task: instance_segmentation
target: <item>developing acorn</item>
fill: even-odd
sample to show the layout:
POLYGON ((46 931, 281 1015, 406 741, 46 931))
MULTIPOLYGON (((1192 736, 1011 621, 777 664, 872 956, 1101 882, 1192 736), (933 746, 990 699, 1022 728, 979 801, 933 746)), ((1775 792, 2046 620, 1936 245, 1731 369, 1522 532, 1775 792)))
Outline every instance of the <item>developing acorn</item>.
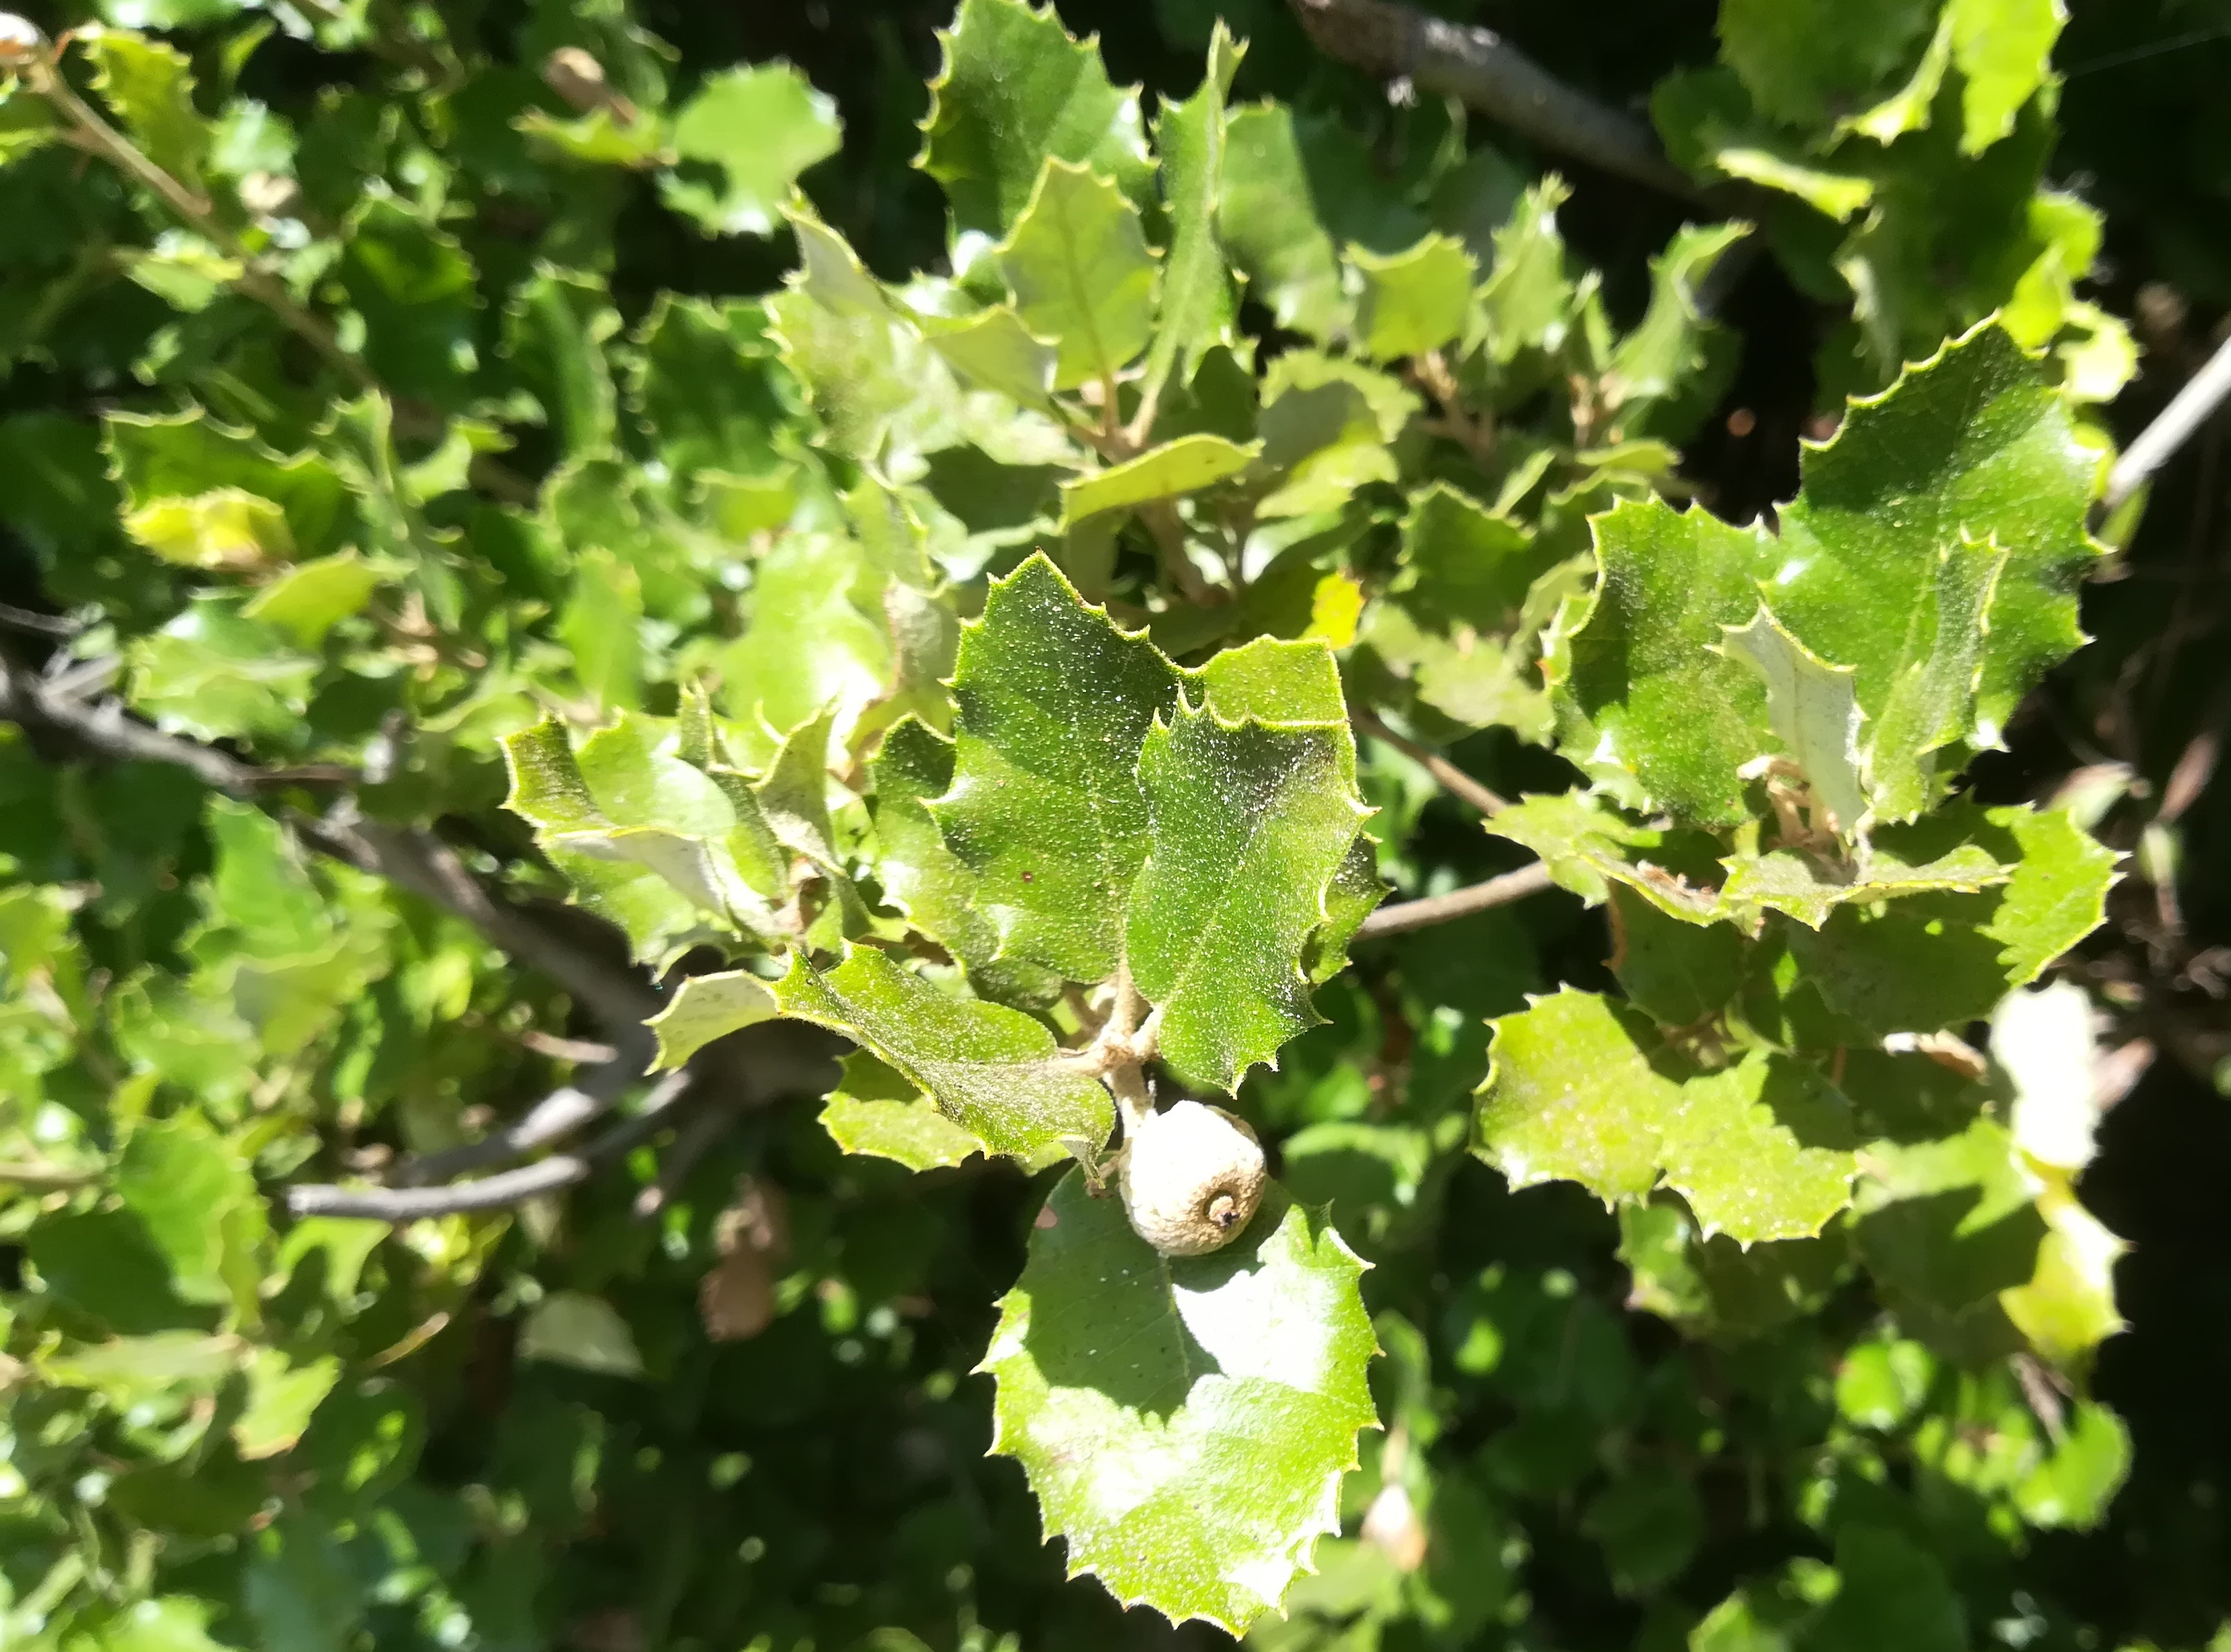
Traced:
POLYGON ((1266 1180, 1264 1155, 1250 1126, 1227 1111, 1191 1100, 1182 1100, 1163 1112, 1146 1114, 1126 1146, 1122 1171, 1122 1191, 1130 1222, 1138 1235, 1164 1255, 1189 1256, 1211 1253, 1230 1242, 1246 1226, 1260 1204, 1266 1180))

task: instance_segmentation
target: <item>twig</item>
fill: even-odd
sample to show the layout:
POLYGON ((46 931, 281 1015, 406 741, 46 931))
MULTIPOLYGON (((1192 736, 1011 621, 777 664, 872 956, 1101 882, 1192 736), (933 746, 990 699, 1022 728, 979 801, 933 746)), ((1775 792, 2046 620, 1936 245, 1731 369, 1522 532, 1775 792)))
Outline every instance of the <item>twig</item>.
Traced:
POLYGON ((2111 513, 2170 459, 2210 416, 2231 390, 2231 339, 2227 339, 2199 371, 2182 387, 2168 405, 2122 454, 2112 468, 2102 500, 2102 508, 2111 513))
POLYGON ((1704 192, 1665 158, 1645 126, 1558 80, 1486 28, 1452 23, 1384 0, 1289 0, 1292 10, 1316 46, 1328 55, 1386 79, 1406 77, 1419 87, 1453 97, 1555 151, 1687 201, 1703 200, 1704 192))
POLYGON ((697 1075, 685 1069, 668 1075, 653 1088, 639 1112, 612 1126, 578 1152, 554 1154, 536 1163, 479 1179, 434 1187, 352 1189, 326 1184, 301 1184, 286 1190, 287 1206, 298 1217, 316 1215, 363 1218, 399 1224, 427 1217, 501 1209, 580 1183, 600 1165, 627 1152, 666 1126, 671 1112, 690 1091, 697 1075))
POLYGON ((1400 733, 1367 709, 1351 707, 1354 723, 1368 735, 1396 748, 1425 768, 1443 788, 1488 816, 1497 813, 1508 806, 1507 800, 1426 746, 1400 733))
POLYGON ((391 1184, 402 1187, 422 1186, 449 1181, 462 1174, 521 1158, 586 1126, 614 1107, 629 1086, 640 1078, 649 1052, 647 1047, 615 1059, 586 1076, 583 1084, 565 1086, 542 1099, 518 1121, 477 1141, 406 1160, 390 1177, 391 1184))
POLYGON ((1357 939, 1402 933, 1449 921, 1515 901, 1553 886, 1547 865, 1538 862, 1446 894, 1384 906, 1368 916, 1357 931, 1357 939))
POLYGON ((538 1055, 584 1065, 598 1065, 613 1061, 620 1052, 611 1044, 547 1033, 530 1028, 518 1035, 518 1041, 522 1047, 538 1055))
MULTIPOLYGON (((580 947, 494 894, 467 870, 449 847, 424 829, 398 828, 354 816, 351 804, 323 818, 293 817, 294 834, 320 851, 382 876, 462 919, 517 962, 543 972, 602 1020, 619 1037, 627 1037, 661 1007, 662 999, 648 982, 580 947)), ((245 797, 276 784, 270 773, 200 742, 164 732, 129 716, 119 702, 92 706, 55 692, 0 657, 0 718, 61 737, 88 755, 113 761, 144 761, 182 767, 215 790, 245 797)))
POLYGON ((40 635, 65 638, 75 636, 83 627, 65 617, 42 614, 6 603, 0 603, 0 624, 16 629, 40 635))
POLYGON ((0 1184, 51 1191, 68 1190, 87 1185, 97 1179, 97 1173, 91 1171, 39 1162, 0 1163, 0 1184))

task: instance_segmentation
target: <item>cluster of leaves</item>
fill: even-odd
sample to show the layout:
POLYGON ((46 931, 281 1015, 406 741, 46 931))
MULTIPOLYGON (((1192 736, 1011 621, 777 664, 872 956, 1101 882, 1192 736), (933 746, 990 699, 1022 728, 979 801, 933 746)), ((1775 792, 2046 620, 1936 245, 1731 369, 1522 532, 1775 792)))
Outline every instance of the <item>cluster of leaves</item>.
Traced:
POLYGON ((1889 380, 1901 365, 1992 312, 2025 347, 2052 347, 2079 401, 2108 401, 2132 375, 2136 352, 2124 324, 2074 294, 2100 251, 2101 216, 2077 195, 2040 183, 2055 138, 2053 51, 2066 15, 2056 0, 1904 0, 1858 13, 1827 0, 1738 0, 1720 9, 1721 63, 1668 77, 1653 95, 1652 112, 1672 153, 1701 178, 1741 180, 1760 190, 1764 222, 1791 276, 1816 297, 1850 307, 1850 323, 1825 342, 1820 358, 1824 384, 1864 390, 1889 380))
POLYGON ((234 1646, 1103 1643, 1124 1632, 1067 1560, 1122 1600, 1291 1647, 1555 1643, 1559 1592, 1636 1603, 1651 1645, 1960 1648, 1983 1617, 2075 1635, 2016 1560, 2031 1532, 2094 1524, 2125 1469, 2127 1436, 2085 1389, 2119 1248, 2073 1193, 2091 1151, 2090 1019, 2073 988, 2023 991, 2098 922, 2115 861, 2069 815, 1955 793, 2043 672, 2071 650, 2101 449, 2079 413, 2119 383, 2117 326, 2073 297, 2097 223, 2035 187, 2052 89, 1962 3, 1817 37, 1730 0, 1724 69, 1660 97, 1669 141, 1726 123, 1710 165, 1866 219, 1833 264, 1794 211, 1765 222, 1794 272, 1834 268, 1863 295, 1837 383, 1868 384, 1771 531, 1680 509, 1679 447, 1717 403, 1736 345, 1698 296, 1749 226, 1684 227, 1624 323, 1559 229, 1568 186, 1467 141, 1455 111, 1394 160, 1322 114, 1231 100, 1243 48, 1218 28, 1199 88, 1148 113, 1049 10, 965 0, 945 35, 919 162, 951 212, 935 270, 881 279, 793 185, 841 142, 833 107, 787 65, 716 68, 677 97, 671 55, 612 0, 528 7, 505 42, 440 10, 197 3, 114 13, 17 54, 0 106, 0 198, 29 229, 0 268, 11 482, 0 511, 57 609, 42 704, 119 694, 163 739, 103 749, 112 713, 8 732, 0 839, 0 1225, 22 1278, 7 1301, 1 1621, 10 1644, 178 1652, 234 1646), (564 1081, 592 1036, 628 1058, 635 1029, 517 931, 659 980, 658 1065, 770 1062, 769 1023, 811 1022, 853 1044, 818 1113, 701 1100, 657 1157, 663 1091, 631 1088, 642 1131, 575 1196, 410 1222, 283 1214, 288 1186, 454 1150, 564 1081), (1249 1115, 1276 1147, 1281 1183, 1227 1249, 1167 1259, 1131 1232, 1110 1172, 1148 1074, 1249 1115), (1371 939, 1374 907, 1498 863, 1419 760, 1459 741, 1535 791, 1489 821, 1610 924, 1609 993, 1555 984, 1538 956, 1598 933, 1578 903, 1371 939), (627 225, 650 213, 713 236, 788 236, 797 268, 771 295, 682 295, 626 261, 627 225), (364 836, 436 845, 515 919, 382 877, 364 836), (1992 244, 1968 277, 1906 284, 1927 211, 1992 244), (1824 110, 1893 79, 1907 114, 1828 132, 1824 110), (1957 207, 1946 183, 2021 195, 2013 228, 1957 207))

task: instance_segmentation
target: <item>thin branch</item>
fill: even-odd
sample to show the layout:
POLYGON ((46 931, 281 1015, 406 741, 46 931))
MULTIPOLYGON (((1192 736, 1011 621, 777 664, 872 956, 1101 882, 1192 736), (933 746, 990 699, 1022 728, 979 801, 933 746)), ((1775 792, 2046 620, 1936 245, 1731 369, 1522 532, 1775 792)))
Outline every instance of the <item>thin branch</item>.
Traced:
POLYGON ((1508 801, 1430 748, 1394 730, 1375 714, 1359 707, 1351 707, 1352 720, 1367 734, 1396 748, 1425 768, 1445 790, 1468 803, 1485 816, 1491 816, 1508 807, 1508 801))
POLYGON ((68 1190, 87 1185, 99 1178, 96 1171, 41 1162, 0 1163, 0 1185, 51 1191, 68 1190))
MULTIPOLYGON (((633 972, 585 950, 492 893, 464 867, 449 846, 423 829, 399 828, 356 816, 350 803, 320 820, 295 816, 289 821, 298 836, 320 851, 385 878, 467 921, 518 963, 542 971, 606 1023, 618 1037, 630 1036, 663 1002, 654 989, 633 972)), ((273 774, 205 744, 161 732, 130 716, 117 701, 94 707, 61 694, 0 658, 0 718, 59 737, 88 755, 109 760, 161 763, 184 769, 213 789, 243 797, 281 783, 273 774)))
POLYGON ((1289 0, 1292 10, 1316 46, 1329 55, 1386 79, 1406 78, 1420 88, 1453 97, 1550 149, 1686 201, 1702 201, 1704 192, 1665 158, 1646 126, 1561 81, 1487 29, 1450 23, 1384 0, 1289 0))
POLYGON ((611 1110, 643 1071, 648 1049, 630 1051, 627 1058, 618 1057, 586 1075, 582 1085, 566 1085, 546 1096, 517 1121, 479 1140, 404 1161, 390 1177, 391 1184, 401 1187, 424 1186, 449 1181, 467 1172, 521 1158, 580 1129, 611 1110))
POLYGON ((1475 885, 1445 894, 1382 907, 1366 919, 1357 932, 1357 939, 1403 933, 1446 922, 1521 900, 1553 886, 1547 866, 1537 862, 1475 885))
POLYGON ((2227 339, 2208 360, 2179 390, 2168 405, 2123 453, 2112 468, 2102 501, 2103 509, 2112 512, 2170 459, 2213 414, 2231 390, 2231 339, 2227 339))
POLYGON ((6 603, 0 603, 0 624, 14 629, 61 638, 68 638, 76 635, 84 628, 77 623, 62 616, 45 615, 6 603))
POLYGON ((426 1217, 501 1209, 585 1181, 598 1165, 626 1153, 668 1126, 670 1114, 690 1092, 697 1075, 685 1069, 668 1075, 655 1087, 638 1112, 606 1130, 578 1152, 554 1154, 536 1163, 479 1179, 433 1187, 351 1189, 325 1184, 301 1184, 286 1190, 287 1206, 297 1217, 317 1215, 370 1219, 400 1224, 426 1217))

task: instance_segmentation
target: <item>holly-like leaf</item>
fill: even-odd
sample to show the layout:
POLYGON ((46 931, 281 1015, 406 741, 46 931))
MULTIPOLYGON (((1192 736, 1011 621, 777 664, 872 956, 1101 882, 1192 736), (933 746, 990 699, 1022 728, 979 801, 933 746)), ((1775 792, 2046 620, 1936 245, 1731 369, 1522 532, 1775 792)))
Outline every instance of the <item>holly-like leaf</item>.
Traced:
POLYGON ((1685 1195, 1707 1237, 1717 1231, 1743 1243, 1811 1236, 1849 1203, 1858 1139, 1847 1102, 1811 1067, 1783 1055, 1758 1054, 1717 1072, 1698 1074, 1665 1045, 1645 1017, 1615 1003, 1568 988, 1494 1022, 1489 1074, 1479 1092, 1477 1150, 1518 1187, 1551 1179, 1575 1180, 1608 1203, 1639 1199, 1662 1183, 1685 1195))
POLYGON ((1477 271, 1471 255, 1455 237, 1435 233, 1401 253, 1382 256, 1362 248, 1350 248, 1347 259, 1362 284, 1355 319, 1356 340, 1366 354, 1378 361, 1391 361, 1423 354, 1457 339, 1468 324, 1477 271))
POLYGON ((1727 255, 1751 232, 1745 223, 1724 223, 1712 226, 1684 226, 1666 248, 1652 261, 1652 294, 1643 320, 1620 342, 1612 361, 1607 384, 1607 398, 1622 408, 1665 398, 1681 390, 1705 364, 1708 344, 1721 330, 1700 312, 1696 291, 1727 255))
POLYGON ((1901 73, 1924 48, 1936 10, 1930 0, 1896 0, 1856 10, 1824 0, 1731 0, 1723 10, 1719 27, 1723 59, 1736 68, 1761 110, 1782 123, 1801 128, 1823 128, 1843 109, 1861 102, 1901 73))
POLYGON ((680 730, 656 720, 624 712, 612 726, 594 732, 574 752, 562 724, 553 720, 505 739, 504 747, 512 784, 506 805, 529 821, 582 901, 625 927, 642 957, 653 957, 697 925, 708 923, 763 933, 774 926, 773 909, 788 896, 787 861, 745 776, 694 765, 683 757, 680 730))
POLYGON ((2103 920, 2105 897, 2115 877, 2116 856, 2090 837, 2065 811, 2036 811, 2015 805, 1986 811, 1961 804, 1922 823, 1946 818, 1977 848, 2003 861, 2008 875, 1977 894, 1924 894, 1873 910, 1863 903, 1836 909, 1814 932, 1789 931, 1792 952, 1828 1007, 1879 1034, 1930 1031, 1987 1016, 2009 990, 2027 984, 2103 920))
POLYGON ((1753 928, 1759 911, 1781 912, 1808 928, 1819 928, 1836 909, 1855 903, 1873 903, 1894 897, 1949 892, 1972 893, 2008 881, 2012 870, 1989 847, 1946 829, 1964 816, 1945 820, 1932 816, 1911 827, 1883 832, 1863 854, 1850 857, 1799 849, 1781 849, 1759 855, 1736 855, 1725 862, 1729 874, 1720 893, 1721 911, 1753 928))
POLYGON ((1513 209, 1510 219, 1493 236, 1495 254, 1491 275, 1478 295, 1490 352, 1496 360, 1508 363, 1528 350, 1555 350, 1562 343, 1574 319, 1575 288, 1566 271, 1564 244, 1555 222, 1556 209, 1571 193, 1563 181, 1552 174, 1528 190, 1513 209))
POLYGON ((931 1097, 947 1117, 994 1151, 1028 1159, 1071 1141, 1098 1148, 1114 1126, 1113 1104, 1102 1084, 1058 1052, 1051 1031, 1030 1016, 1002 1006, 948 996, 871 947, 853 947, 840 964, 825 973, 796 955, 775 992, 784 1014, 830 1028, 863 1046, 931 1097))
POLYGON ((1749 623, 1759 608, 1754 573, 1760 550, 1756 536, 1693 508, 1681 513, 1652 500, 1622 503, 1592 521, 1600 571, 1599 587, 1583 619, 1567 637, 1559 683, 1581 721, 1561 737, 1568 752, 1592 771, 1608 767, 1631 778, 1649 800, 1698 825, 1730 826, 1750 816, 1738 771, 1763 750, 1769 724, 1766 687, 1753 668, 1720 649, 1727 629, 1749 623))
POLYGON ((712 76, 674 116, 669 145, 681 160, 710 170, 722 181, 717 187, 702 180, 688 165, 663 173, 660 181, 663 200, 715 234, 771 235, 782 223, 783 209, 799 173, 838 152, 843 129, 833 101, 787 64, 773 63, 729 69, 712 76))
POLYGON ((1218 436, 1202 433, 1181 436, 1118 464, 1060 484, 1064 529, 1107 512, 1127 509, 1197 492, 1240 474, 1261 455, 1262 443, 1237 444, 1218 436))
POLYGON ((1147 735, 1138 765, 1150 812, 1151 848, 1132 895, 1127 950, 1134 983, 1159 1012, 1161 1056, 1185 1081, 1232 1090, 1250 1066, 1273 1061, 1279 1047, 1315 1022, 1303 965, 1304 944, 1327 916, 1323 896, 1367 814, 1353 788, 1353 746, 1346 724, 1226 722, 1212 702, 1197 709, 1180 701, 1168 722, 1158 721, 1147 735))
POLYGON ((781 1010, 767 984, 746 970, 685 978, 665 1008, 646 1023, 656 1038, 657 1054, 653 1070, 678 1068, 706 1045, 730 1033, 777 1016, 781 1010))
POLYGON ((1852 669, 1831 666, 1793 638, 1762 605, 1747 626, 1723 628, 1723 649, 1751 665, 1766 685, 1769 722, 1785 752, 1796 765, 1836 829, 1848 837, 1857 833, 1867 808, 1862 792, 1858 739, 1862 716, 1853 694, 1852 669))
POLYGON ((941 33, 944 68, 931 87, 932 104, 918 165, 943 186, 958 229, 999 237, 1020 217, 1048 158, 1096 171, 1138 199, 1151 184, 1136 89, 1117 89, 1109 80, 1095 44, 1070 37, 1051 6, 1035 10, 1024 0, 962 0, 951 29, 941 33))
POLYGON ((1593 905, 1604 902, 1613 884, 1626 884, 1659 911, 1691 924, 1710 924, 1719 916, 1718 898, 1723 873, 1717 862, 1718 843, 1711 836, 1694 829, 1639 824, 1580 792, 1525 797, 1485 822, 1485 830, 1532 849, 1547 865, 1553 880, 1593 905))
POLYGON ((1615 881, 1607 887, 1614 947, 1608 963, 1627 997, 1663 1023, 1676 1027, 1692 1027, 1723 1008, 1742 987, 1746 948, 1735 928, 1721 922, 1702 925, 1673 918, 1632 886, 1615 881))
POLYGON ((1607 1204, 1641 1198, 1659 1184, 1664 1131, 1681 1107, 1681 1084, 1653 1068, 1649 1055, 1659 1044, 1652 1025, 1640 1014, 1600 996, 1564 987, 1520 1012, 1494 1020, 1490 1069, 1480 1088, 1475 1151, 1503 1173, 1515 1190, 1549 1180, 1575 1180, 1607 1204))
POLYGON ((922 334, 934 351, 967 380, 1028 407, 1048 409, 1057 354, 1050 345, 1031 333, 1012 306, 999 305, 959 318, 918 317, 922 334))
POLYGON ((838 1146, 847 1152, 886 1158, 918 1171, 956 1165, 988 1151, 982 1141, 947 1117, 915 1084, 874 1055, 860 1049, 843 1059, 841 1083, 825 1100, 819 1122, 838 1146))
POLYGON ((1145 375, 1148 384, 1160 386, 1176 368, 1188 374, 1203 351, 1228 340, 1237 313, 1237 297, 1216 229, 1226 143, 1226 100, 1244 50, 1219 16, 1213 28, 1202 83, 1191 99, 1164 105, 1154 120, 1163 203, 1171 229, 1159 315, 1145 375))
POLYGON ((203 170, 211 142, 211 126, 194 109, 194 77, 187 57, 170 44, 126 30, 96 25, 74 30, 74 42, 94 66, 93 87, 117 114, 120 123, 146 157, 192 191, 204 187, 203 170))
POLYGON ((1146 347, 1152 335, 1159 266, 1145 239, 1138 211, 1114 181, 1089 169, 1049 158, 1033 192, 998 255, 1023 323, 1031 334, 1051 340, 1057 350, 1053 388, 1068 390, 1087 383, 1106 385, 1146 347))
POLYGON ((1044 1003, 1057 995, 1060 979, 1051 971, 1021 959, 999 957, 999 932, 980 901, 978 879, 948 847, 926 805, 952 789, 955 745, 910 716, 892 726, 872 763, 874 823, 879 854, 874 862, 887 896, 905 913, 915 929, 938 943, 964 965, 986 996, 1012 1003, 1044 1003))
POLYGON ((1976 156, 2013 132, 2016 116, 2026 103, 2053 80, 2052 53, 2068 15, 2057 0, 1949 0, 1942 25, 1950 33, 1952 60, 1961 70, 1963 123, 1961 149, 1963 155, 1976 156))
POLYGON ((1807 646, 1833 662, 1854 668, 1858 701, 1871 718, 1903 732, 1886 767, 1911 745, 1923 753, 1955 740, 1992 746, 2016 703, 2043 672, 2079 646, 2075 585, 2100 552, 2084 527, 2101 460, 2078 440, 2066 400, 1999 325, 1986 322, 1904 374, 1881 395, 1853 402, 1834 439, 1805 455, 1801 494, 1781 512, 1781 534, 1762 574, 1775 616, 1807 646), (1958 716, 1941 703, 1948 690, 1958 691, 1958 716), (1987 626, 1968 623, 1987 597, 1987 626), (1966 655, 1983 631, 1979 662, 1966 655))
POLYGON ((1006 1298, 982 1367, 996 1378, 993 1452, 1018 1459, 1040 1500, 1047 1534, 1065 1539, 1071 1572, 1093 1572, 1121 1602, 1148 1604, 1175 1621, 1200 1617, 1236 1634, 1280 1603, 1321 1536, 1338 1532, 1340 1480, 1356 1462, 1355 1437, 1376 1420, 1364 1372, 1377 1346, 1357 1288, 1363 1265, 1322 1219, 1272 1190, 1245 1230, 1222 1250, 1192 1258, 1161 1257, 1132 1232, 1117 1200, 1092 1198, 1080 1173, 1057 1185, 1033 1230, 1024 1275, 1006 1298))
POLYGON ((1218 196, 1218 229, 1235 265, 1247 275, 1252 294, 1270 307, 1279 326, 1329 343, 1343 329, 1348 313, 1337 247, 1321 218, 1293 113, 1280 105, 1263 105, 1238 109, 1227 118, 1222 187, 1218 196))
POLYGON ((977 875, 979 897, 1000 939, 999 955, 1031 960, 1075 980, 1096 983, 1113 975, 1119 963, 1129 891, 1148 849, 1149 814, 1136 769, 1148 727, 1176 703, 1179 674, 1142 635, 1128 635, 1082 598, 1042 553, 991 586, 982 617, 964 628, 954 687, 958 709, 953 790, 929 806, 949 848, 977 875))
POLYGON ((1781 1054, 1752 1054, 1731 1068, 1687 1081, 1663 1146, 1665 1183, 1685 1196, 1706 1239, 1722 1232, 1744 1243, 1812 1236, 1849 1204, 1859 1140, 1849 1103, 1807 1064, 1781 1054))
POLYGON ((1988 1338, 1998 1294, 2031 1282, 2047 1227, 2034 1202, 2035 1186, 2002 1124, 1979 1117, 1964 1130, 1950 1137, 1908 1144, 1876 1143, 1866 1151, 1855 1200, 1855 1237, 1868 1267, 1917 1331, 1942 1339, 1973 1326, 1988 1338))
POLYGON ((1255 507, 1258 518, 1295 517, 1342 507, 1356 490, 1373 481, 1393 481, 1400 471, 1390 448, 1419 405, 1414 394, 1392 378, 1348 359, 1306 351, 1289 351, 1274 363, 1262 383, 1263 409, 1257 425, 1264 444, 1259 467, 1277 483, 1255 507))

